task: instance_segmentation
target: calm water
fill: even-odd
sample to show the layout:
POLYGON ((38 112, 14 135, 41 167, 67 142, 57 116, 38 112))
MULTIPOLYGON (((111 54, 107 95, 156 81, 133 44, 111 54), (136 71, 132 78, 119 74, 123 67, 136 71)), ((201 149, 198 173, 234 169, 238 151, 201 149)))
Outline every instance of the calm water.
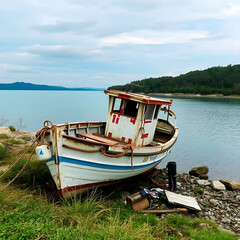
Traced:
MULTIPOLYGON (((174 101, 172 109, 177 113, 177 122, 180 132, 178 140, 170 154, 160 165, 160 167, 165 167, 168 161, 177 161, 178 172, 187 172, 193 167, 205 164, 209 166, 209 175, 211 179, 218 179, 223 178, 240 181, 240 99, 222 99, 200 98, 173 98, 174 101)), ((54 124, 61 123, 79 121, 96 121, 100 120, 105 121, 108 107, 108 96, 105 96, 103 92, 59 91, 0 91, 0 120, 2 116, 10 120, 7 124, 17 126, 20 117, 26 127, 22 130, 32 131, 36 131, 42 127, 44 120, 51 120, 54 124)))

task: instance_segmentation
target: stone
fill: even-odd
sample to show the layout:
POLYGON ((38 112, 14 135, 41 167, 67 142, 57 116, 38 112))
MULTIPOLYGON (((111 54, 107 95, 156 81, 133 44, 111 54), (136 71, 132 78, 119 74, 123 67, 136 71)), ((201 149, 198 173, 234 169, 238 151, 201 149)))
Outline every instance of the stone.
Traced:
POLYGON ((201 166, 192 168, 189 172, 189 175, 195 176, 200 178, 201 179, 208 179, 208 178, 207 174, 209 170, 208 166, 205 165, 201 166))
POLYGON ((201 179, 208 180, 209 176, 208 178, 208 175, 202 175, 198 177, 201 179))
POLYGON ((208 180, 204 180, 200 179, 201 180, 196 180, 197 184, 200 186, 206 186, 210 185, 210 182, 208 180))
POLYGON ((219 205, 218 204, 218 201, 214 199, 210 199, 209 203, 210 201, 210 205, 211 204, 215 206, 219 205))
POLYGON ((240 201, 240 195, 237 195, 236 198, 237 201, 240 201))
POLYGON ((223 184, 219 181, 215 181, 217 180, 211 182, 213 183, 211 184, 213 188, 213 189, 221 191, 219 190, 226 190, 226 188, 224 184, 223 184))
POLYGON ((232 190, 240 190, 240 183, 239 183, 235 181, 224 180, 220 180, 220 182, 224 184, 227 189, 232 190))

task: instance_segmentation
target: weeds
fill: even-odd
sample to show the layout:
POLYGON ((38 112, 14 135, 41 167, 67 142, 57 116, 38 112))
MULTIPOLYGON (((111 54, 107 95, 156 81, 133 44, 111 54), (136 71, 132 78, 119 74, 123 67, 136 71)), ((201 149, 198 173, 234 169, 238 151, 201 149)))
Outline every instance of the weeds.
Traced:
POLYGON ((11 156, 8 152, 6 148, 2 145, 0 143, 0 165, 5 164, 6 164, 11 157, 11 156))
POLYGON ((10 137, 6 134, 0 134, 0 139, 9 139, 10 137))
POLYGON ((25 141, 30 141, 31 139, 32 138, 28 135, 23 135, 25 136, 22 136, 19 138, 25 141))
MULTIPOLYGON (((46 166, 43 162, 31 160, 28 164, 24 170, 18 177, 15 181, 15 183, 22 184, 26 187, 26 186, 30 187, 39 188, 43 189, 44 185, 48 180, 52 178, 47 167, 46 166)), ((27 156, 26 156, 20 161, 7 173, 5 175, 3 178, 4 181, 9 181, 15 177, 20 170, 24 165, 27 159, 27 156)))
POLYGON ((20 140, 14 139, 14 138, 10 140, 10 143, 13 144, 20 145, 18 144, 22 144, 24 143, 20 140))
POLYGON ((95 196, 83 197, 72 199, 67 202, 65 201, 55 204, 27 190, 23 191, 16 188, 11 187, 6 192, 0 193, 0 202, 1 206, 0 213, 0 239, 151 239, 194 239, 198 240, 203 239, 233 239, 237 239, 237 237, 227 233, 220 232, 214 224, 209 221, 185 217, 178 215, 169 215, 162 220, 153 215, 144 215, 134 212, 126 206, 120 206, 113 208, 111 201, 95 196), (129 217, 123 218, 122 212, 129 212, 129 217), (200 224, 204 221, 204 225, 200 224))

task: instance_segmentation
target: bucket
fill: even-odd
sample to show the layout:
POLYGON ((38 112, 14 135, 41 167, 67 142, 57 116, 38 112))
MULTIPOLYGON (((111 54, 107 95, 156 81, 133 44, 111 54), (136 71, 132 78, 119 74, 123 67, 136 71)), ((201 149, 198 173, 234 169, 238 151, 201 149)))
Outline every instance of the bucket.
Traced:
POLYGON ((131 206, 135 211, 142 210, 148 208, 150 204, 147 198, 143 196, 140 192, 138 192, 132 195, 128 196, 127 195, 126 201, 127 199, 127 204, 131 206))
POLYGON ((37 146, 35 150, 37 157, 39 161, 44 161, 49 160, 52 156, 50 148, 47 144, 42 144, 44 145, 37 146))

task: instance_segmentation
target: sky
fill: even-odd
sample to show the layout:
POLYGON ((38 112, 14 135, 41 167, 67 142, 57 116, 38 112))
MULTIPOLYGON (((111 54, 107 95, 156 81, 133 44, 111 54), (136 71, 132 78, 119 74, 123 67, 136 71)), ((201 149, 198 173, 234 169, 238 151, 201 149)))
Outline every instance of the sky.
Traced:
POLYGON ((235 65, 240 63, 240 0, 234 0, 142 0, 44 0, 0 0, 0 83, 26 82, 31 83, 70 87, 89 87, 106 88, 113 85, 119 85, 151 77, 175 76, 195 70, 201 70, 215 66, 235 65))

